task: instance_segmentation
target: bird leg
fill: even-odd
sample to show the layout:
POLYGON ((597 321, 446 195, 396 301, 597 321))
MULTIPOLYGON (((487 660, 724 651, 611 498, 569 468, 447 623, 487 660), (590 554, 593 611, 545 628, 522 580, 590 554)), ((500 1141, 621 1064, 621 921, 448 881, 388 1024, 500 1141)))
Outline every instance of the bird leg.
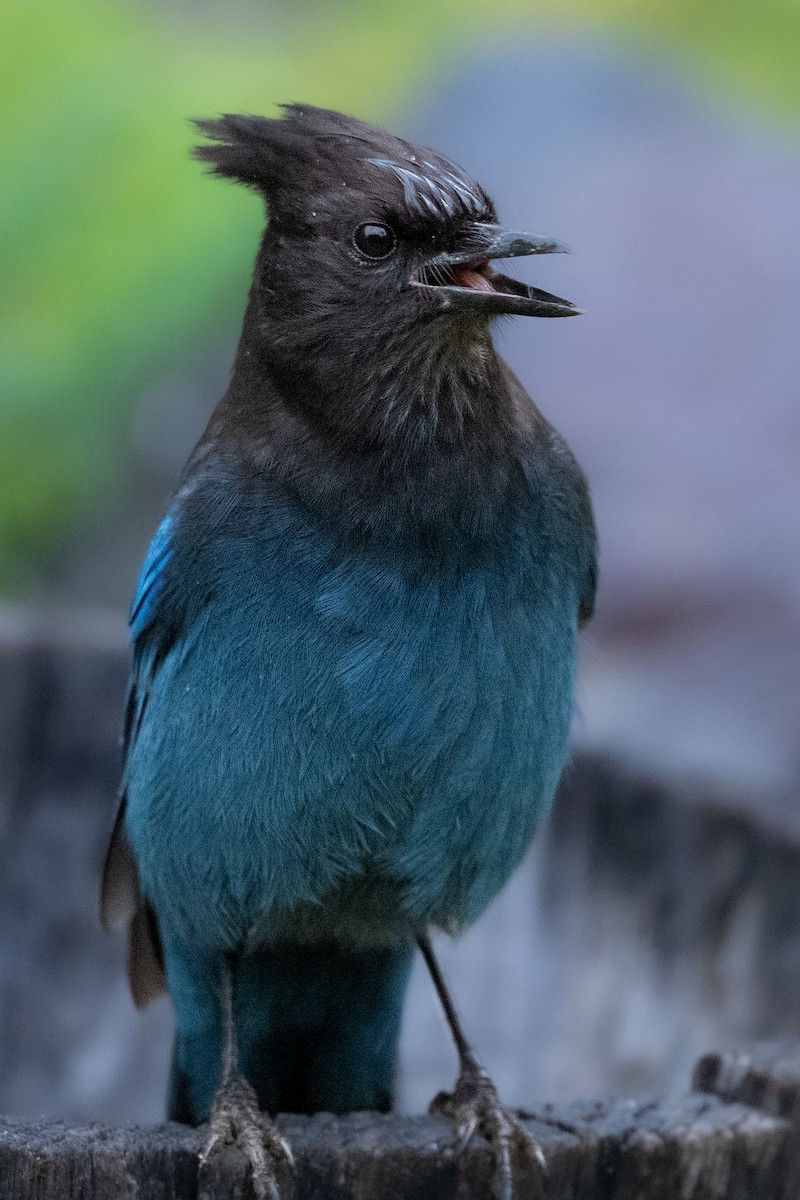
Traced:
POLYGON ((290 1147, 271 1120, 260 1111, 255 1090, 238 1070, 238 1050, 233 1009, 233 966, 230 956, 225 957, 222 968, 222 980, 224 1035, 221 1078, 213 1102, 210 1116, 208 1138, 199 1156, 202 1167, 212 1157, 231 1145, 237 1145, 250 1165, 254 1193, 258 1200, 281 1200, 276 1171, 277 1164, 283 1162, 293 1169, 294 1161, 290 1147))
POLYGON ((427 936, 421 936, 418 941, 454 1040, 460 1063, 458 1080, 452 1093, 441 1092, 431 1102, 430 1111, 444 1116, 455 1124, 457 1152, 462 1156, 477 1131, 489 1142, 494 1158, 492 1193, 493 1200, 513 1200, 513 1164, 515 1159, 536 1171, 540 1181, 546 1169, 544 1155, 539 1145, 517 1118, 502 1105, 496 1088, 477 1058, 465 1035, 427 936))

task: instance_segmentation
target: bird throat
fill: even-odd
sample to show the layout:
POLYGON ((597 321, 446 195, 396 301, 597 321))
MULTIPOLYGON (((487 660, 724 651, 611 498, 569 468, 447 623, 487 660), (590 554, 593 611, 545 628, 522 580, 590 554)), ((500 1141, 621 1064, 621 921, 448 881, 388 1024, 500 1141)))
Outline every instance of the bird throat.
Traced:
MULTIPOLYGON (((415 460, 460 449, 490 456, 507 448, 518 418, 508 384, 508 375, 494 349, 487 325, 469 316, 459 319, 454 316, 415 327, 396 328, 371 342, 332 338, 321 353, 319 346, 308 345, 301 356, 279 343, 265 347, 262 331, 246 318, 228 398, 231 408, 248 408, 251 436, 255 435, 254 425, 260 424, 271 441, 279 426, 300 435, 304 426, 320 450, 350 458, 368 454, 402 470, 413 469, 415 460)), ((478 270, 465 266, 457 268, 471 287, 490 286, 478 270)))

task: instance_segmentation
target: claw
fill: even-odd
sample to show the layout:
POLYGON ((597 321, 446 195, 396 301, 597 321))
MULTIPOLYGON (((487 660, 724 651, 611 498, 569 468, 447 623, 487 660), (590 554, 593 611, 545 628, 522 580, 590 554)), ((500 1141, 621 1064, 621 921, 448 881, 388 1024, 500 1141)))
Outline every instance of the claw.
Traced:
POLYGON ((199 1155, 201 1168, 206 1166, 210 1158, 231 1145, 236 1145, 249 1163, 254 1194, 258 1200, 282 1200, 275 1169, 278 1163, 285 1162, 293 1172, 294 1161, 290 1146, 269 1118, 259 1110, 255 1092, 243 1077, 239 1076, 220 1086, 214 1099, 209 1126, 209 1136, 199 1155))
MULTIPOLYGON (((295 1165, 295 1160, 289 1142, 281 1136, 278 1136, 277 1140, 277 1144, 282 1154, 290 1168, 294 1171, 295 1165)), ((538 1151, 541 1155, 541 1150, 538 1151)))
POLYGON ((525 1148, 530 1155, 537 1163, 544 1175, 548 1170, 547 1162, 543 1151, 541 1147, 527 1131, 522 1130, 525 1140, 525 1148))

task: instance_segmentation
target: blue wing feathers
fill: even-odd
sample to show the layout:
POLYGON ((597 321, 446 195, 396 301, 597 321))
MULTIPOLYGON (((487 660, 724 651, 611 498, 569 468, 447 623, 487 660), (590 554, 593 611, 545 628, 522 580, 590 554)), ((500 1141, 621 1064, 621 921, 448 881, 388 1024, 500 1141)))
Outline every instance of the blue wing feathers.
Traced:
POLYGON ((129 620, 131 635, 134 640, 144 631, 153 619, 157 609, 159 594, 162 588, 164 571, 173 554, 173 516, 170 512, 163 520, 151 543, 143 565, 129 620))

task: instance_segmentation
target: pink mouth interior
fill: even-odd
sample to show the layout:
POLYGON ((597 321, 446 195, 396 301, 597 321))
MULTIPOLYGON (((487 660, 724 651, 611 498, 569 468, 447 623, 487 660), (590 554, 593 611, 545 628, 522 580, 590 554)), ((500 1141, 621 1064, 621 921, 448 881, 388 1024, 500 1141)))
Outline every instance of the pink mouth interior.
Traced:
POLYGON ((495 290, 490 281, 489 274, 490 270, 488 261, 476 264, 461 264, 453 266, 451 270, 457 286, 484 292, 491 292, 495 290))

